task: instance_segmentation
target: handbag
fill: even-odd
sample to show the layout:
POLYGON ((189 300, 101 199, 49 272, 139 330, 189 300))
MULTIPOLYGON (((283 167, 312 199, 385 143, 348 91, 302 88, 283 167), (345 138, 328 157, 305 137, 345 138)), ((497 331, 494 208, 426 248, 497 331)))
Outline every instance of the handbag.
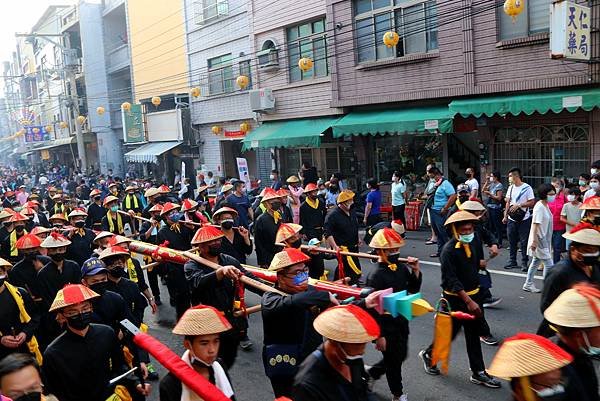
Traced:
POLYGON ((299 369, 302 344, 272 344, 263 346, 263 363, 266 376, 270 378, 293 377, 299 369))
MULTIPOLYGON (((522 209, 523 208, 518 208, 515 210, 513 210, 509 208, 507 215, 514 221, 516 222, 520 222, 525 218, 527 211, 522 209)), ((515 201, 518 202, 518 201, 522 195, 527 189, 528 188, 523 188, 517 197, 515 201)), ((509 200, 512 196, 512 191, 514 190, 514 186, 511 186, 511 192, 510 190, 509 200)))

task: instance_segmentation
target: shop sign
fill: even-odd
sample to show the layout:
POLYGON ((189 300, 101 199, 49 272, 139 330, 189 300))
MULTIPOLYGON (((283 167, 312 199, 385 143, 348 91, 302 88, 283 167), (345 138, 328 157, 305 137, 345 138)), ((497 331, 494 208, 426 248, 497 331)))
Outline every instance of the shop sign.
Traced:
POLYGON ((128 144, 135 143, 145 142, 145 139, 143 121, 142 108, 140 104, 132 104, 129 111, 121 110, 123 128, 124 142, 128 144))
POLYGON ((591 45, 590 41, 591 25, 591 11, 590 7, 563 0, 552 4, 550 20, 551 21, 550 32, 550 37, 551 57, 578 60, 590 60, 591 45))
POLYGON ((427 130, 431 131, 439 129, 439 121, 437 120, 424 120, 424 126, 425 130, 427 130))
POLYGON ((50 133, 46 130, 45 126, 28 126, 24 127, 25 131, 25 143, 32 143, 39 142, 48 141, 52 139, 50 133))
POLYGON ((233 138, 242 138, 246 136, 246 132, 240 131, 229 131, 225 130, 224 132, 224 136, 226 137, 233 138))
POLYGON ((249 175, 247 160, 244 158, 236 158, 237 167, 238 169, 239 179, 245 182, 247 190, 251 190, 251 183, 249 175))
POLYGON ((562 104, 563 108, 568 108, 581 107, 583 102, 582 100, 582 96, 567 96, 562 98, 562 104))

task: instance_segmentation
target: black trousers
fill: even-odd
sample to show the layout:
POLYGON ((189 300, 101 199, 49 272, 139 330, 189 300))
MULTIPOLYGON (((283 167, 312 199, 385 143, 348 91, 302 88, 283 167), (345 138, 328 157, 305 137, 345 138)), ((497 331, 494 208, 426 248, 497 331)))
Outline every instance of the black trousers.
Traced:
POLYGON ((369 375, 376 379, 380 378, 384 373, 385 375, 391 392, 394 396, 398 397, 403 394, 402 374, 402 365, 407 356, 408 346, 408 321, 405 321, 397 331, 392 334, 387 334, 384 336, 386 340, 386 350, 382 352, 383 358, 373 365, 369 370, 369 375))
MULTIPOLYGON (((353 257, 342 256, 344 272, 345 276, 350 278, 350 285, 358 284, 359 280, 361 276, 361 273, 356 273, 348 263, 348 258, 352 258, 355 265, 360 271, 361 267, 359 258, 353 257)), ((334 280, 339 280, 339 269, 336 269, 334 276, 334 280)), ((358 246, 349 248, 349 252, 358 252, 358 246)))
MULTIPOLYGON (((151 289, 152 294, 156 299, 160 298, 160 294, 159 277, 160 276, 164 275, 164 265, 160 264, 156 266, 151 270, 147 271, 148 284, 151 289)), ((153 263, 151 261, 146 263, 153 263)))
MULTIPOLYGON (((481 319, 485 320, 483 313, 484 309, 481 300, 480 293, 470 296, 479 306, 482 312, 482 316, 473 320, 466 320, 452 319, 452 339, 453 341, 462 328, 464 328, 464 332, 469 363, 471 371, 475 373, 480 372, 485 370, 485 366, 482 353, 480 340, 481 326, 481 319)), ((452 311, 460 311, 470 313, 467 308, 465 303, 458 297, 444 294, 445 298, 449 301, 452 311)), ((428 355, 432 355, 433 344, 431 344, 426 351, 428 355)))
POLYGON ((405 204, 401 205, 395 206, 392 207, 392 212, 393 218, 394 220, 399 219, 401 220, 403 225, 405 225, 405 204))
POLYGON ((292 394, 292 390, 294 381, 294 377, 290 376, 291 377, 286 377, 270 378, 271 385, 275 396, 275 398, 286 397, 290 398, 292 394))
POLYGON ((237 356, 238 347, 240 342, 240 332, 234 327, 233 329, 226 332, 221 333, 220 338, 219 356, 227 366, 227 369, 230 370, 234 363, 237 356))
POLYGON ((170 263, 165 263, 167 286, 170 298, 170 303, 176 310, 177 321, 190 306, 190 295, 182 264, 181 265, 170 263))

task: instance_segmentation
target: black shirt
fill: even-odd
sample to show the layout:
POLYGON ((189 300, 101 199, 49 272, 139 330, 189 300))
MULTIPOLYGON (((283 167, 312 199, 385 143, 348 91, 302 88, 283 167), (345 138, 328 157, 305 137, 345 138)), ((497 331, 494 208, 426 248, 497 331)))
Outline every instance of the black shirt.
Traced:
POLYGON ((576 398, 568 398, 571 399, 596 401, 600 400, 598 381, 595 371, 594 365, 591 359, 580 351, 574 351, 558 338, 557 345, 570 354, 574 359, 570 365, 573 369, 576 377, 579 378, 582 392, 585 393, 585 396, 576 398))
POLYGON ((108 219, 108 214, 105 214, 101 221, 102 225, 102 230, 112 232, 114 234, 120 235, 124 235, 124 230, 119 231, 118 221, 117 218, 120 217, 122 222, 123 229, 126 224, 129 224, 132 230, 134 228, 131 224, 131 220, 129 216, 118 213, 117 216, 112 218, 113 226, 113 230, 111 231, 108 219))
POLYGON ((542 313, 548 308, 561 293, 570 288, 576 283, 581 282, 600 285, 600 265, 595 265, 592 269, 592 274, 590 278, 577 266, 569 258, 562 260, 555 265, 550 271, 544 282, 540 305, 540 309, 542 313))
MULTIPOLYGON (((24 306, 31 319, 28 323, 21 323, 20 316, 20 312, 17 303, 8 289, 5 286, 0 292, 0 337, 8 335, 17 335, 23 331, 27 336, 27 341, 29 341, 39 326, 40 317, 34 305, 31 297, 25 289, 16 287, 23 300, 24 306)), ((8 348, 0 344, 0 360, 9 354, 17 352, 24 353, 29 353, 26 341, 19 348, 8 348)))
POLYGON ((275 244, 276 235, 282 220, 275 223, 274 218, 268 213, 263 213, 255 220, 254 228, 255 236, 254 234, 257 260, 258 266, 268 266, 279 249, 275 244))
POLYGON ((109 279, 108 290, 118 293, 124 300, 129 311, 135 318, 134 324, 139 327, 143 320, 144 309, 147 307, 147 300, 141 293, 137 284, 125 278, 122 278, 116 283, 109 279))
MULTIPOLYGON (((80 266, 82 266, 85 261, 90 258, 94 249, 93 241, 95 237, 94 231, 84 228, 84 233, 83 237, 80 233, 75 233, 68 239, 72 242, 67 248, 67 255, 68 259, 72 260, 80 266)), ((66 232, 62 234, 68 237, 69 232, 66 232)))
POLYGON ((358 245, 358 222, 354 209, 350 209, 350 215, 346 214, 343 210, 338 207, 334 207, 326 216, 324 224, 324 234, 325 238, 333 236, 338 246, 346 246, 350 249, 356 249, 358 245))
POLYGON ((106 215, 106 209, 100 205, 96 204, 97 203, 93 203, 89 205, 87 211, 88 215, 86 219, 86 227, 91 229, 92 227, 93 229, 95 224, 95 228, 99 228, 99 226, 102 222, 103 217, 106 215))
POLYGON ((142 292, 149 288, 149 287, 146 281, 145 276, 141 267, 140 261, 136 258, 130 257, 130 259, 134 267, 135 273, 135 278, 131 276, 128 269, 126 277, 127 278, 137 284, 140 292, 142 292), (134 280, 137 279, 137 281, 134 280))
POLYGON ((168 247, 173 249, 180 250, 188 250, 192 247, 190 244, 194 234, 192 230, 188 228, 183 225, 180 225, 180 232, 173 230, 168 226, 164 226, 158 231, 157 238, 157 244, 161 244, 165 241, 168 241, 169 243, 168 247))
POLYGON ((228 255, 234 258, 242 264, 246 264, 246 257, 252 253, 252 240, 249 245, 248 245, 238 231, 234 229, 233 243, 228 238, 224 237, 222 239, 220 252, 224 254, 228 255))
POLYGON ((52 261, 46 264, 37 274, 40 290, 40 294, 47 312, 54 299, 58 291, 63 288, 66 284, 81 284, 81 271, 78 264, 70 260, 64 260, 63 263, 62 272, 59 271, 56 264, 52 261))
POLYGON ((140 198, 137 195, 133 194, 126 194, 122 200, 121 209, 128 212, 130 210, 134 211, 136 213, 141 213, 143 210, 143 205, 140 198), (127 207, 127 201, 129 197, 129 207, 127 207), (136 204, 136 199, 137 201, 137 207, 135 206, 136 204))
MULTIPOLYGON (((8 274, 8 281, 15 286, 26 288, 33 298, 39 298, 40 294, 39 281, 37 277, 38 273, 31 261, 23 259, 16 264, 15 264, 8 274)), ((51 259, 43 255, 38 255, 37 259, 45 265, 51 261, 51 259)))
POLYGON ((53 341, 44 352, 42 370, 43 377, 46 390, 62 401, 105 401, 111 393, 109 381, 125 371, 122 351, 115 333, 109 326, 98 324, 91 324, 85 336, 80 336, 68 330, 53 341))
POLYGON ((471 252, 471 257, 467 258, 463 245, 456 249, 455 247, 457 240, 453 238, 446 243, 443 248, 440 256, 442 281, 441 286, 443 290, 448 292, 457 293, 461 290, 468 292, 474 290, 479 287, 479 268, 480 260, 484 259, 481 251, 482 247, 480 240, 476 236, 469 245, 471 252))
POLYGON ((306 235, 307 239, 316 238, 320 240, 322 236, 324 223, 327 210, 324 202, 317 198, 318 203, 317 208, 314 208, 305 201, 301 204, 299 211, 299 224, 303 227, 301 233, 306 235))
POLYGON ((125 300, 120 294, 109 289, 98 297, 91 300, 93 307, 92 318, 92 322, 109 326, 116 332, 120 332, 121 328, 120 321, 127 319, 131 321, 138 327, 140 323, 133 316, 125 300))

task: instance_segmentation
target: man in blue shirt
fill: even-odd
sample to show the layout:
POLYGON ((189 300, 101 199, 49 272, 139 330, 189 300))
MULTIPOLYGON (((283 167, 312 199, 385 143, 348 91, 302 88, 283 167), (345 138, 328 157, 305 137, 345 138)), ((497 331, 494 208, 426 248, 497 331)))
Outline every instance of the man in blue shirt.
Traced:
POLYGON ((438 238, 437 243, 438 249, 435 254, 430 255, 430 257, 439 257, 443 246, 449 240, 448 235, 444 226, 448 211, 455 202, 457 196, 454 188, 450 182, 444 178, 440 170, 436 167, 433 167, 428 170, 428 176, 435 181, 434 187, 434 191, 430 196, 434 197, 433 203, 430 210, 431 223, 432 227, 438 238))
POLYGON ((243 226, 244 228, 248 228, 250 223, 253 219, 253 211, 248 197, 245 193, 245 184, 242 180, 238 180, 233 182, 234 188, 233 193, 226 197, 226 203, 236 210, 238 214, 237 222, 239 226, 243 226))

